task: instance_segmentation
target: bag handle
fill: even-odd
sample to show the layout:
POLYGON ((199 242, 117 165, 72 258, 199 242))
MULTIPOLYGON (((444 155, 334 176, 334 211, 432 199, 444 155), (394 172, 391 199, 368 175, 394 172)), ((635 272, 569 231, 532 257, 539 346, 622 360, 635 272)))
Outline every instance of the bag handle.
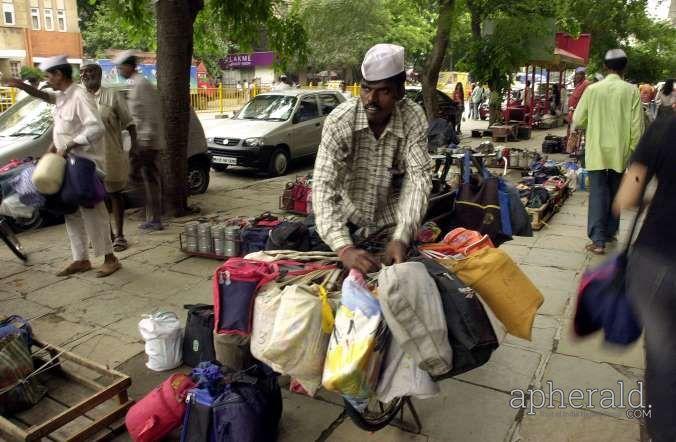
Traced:
POLYGON ((203 304, 204 303, 200 303, 196 304, 184 304, 183 307, 185 309, 195 311, 201 310, 205 310, 211 308, 213 308, 213 305, 203 304))

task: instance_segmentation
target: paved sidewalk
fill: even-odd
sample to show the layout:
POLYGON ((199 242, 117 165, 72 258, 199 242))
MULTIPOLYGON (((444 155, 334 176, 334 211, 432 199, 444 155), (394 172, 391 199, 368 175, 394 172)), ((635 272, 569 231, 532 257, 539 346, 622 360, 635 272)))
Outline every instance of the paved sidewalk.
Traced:
MULTIPOLYGON (((537 314, 532 342, 509 337, 485 366, 441 384, 442 394, 432 399, 415 401, 423 426, 422 434, 416 435, 391 427, 374 434, 364 433, 342 417, 341 399, 335 395, 322 393, 317 400, 285 392, 281 440, 294 442, 319 440, 340 441, 534 441, 608 441, 627 442, 640 440, 640 425, 626 417, 626 408, 602 408, 598 392, 583 409, 546 409, 530 411, 510 407, 511 391, 542 388, 548 391, 548 380, 566 396, 574 389, 612 389, 619 403, 621 380, 626 394, 644 374, 643 350, 641 341, 627 349, 611 349, 602 345, 600 336, 578 341, 571 333, 572 301, 581 272, 589 265, 601 261, 585 253, 587 193, 576 192, 543 230, 531 238, 518 238, 502 246, 517 262, 544 294, 545 302, 537 314)), ((138 398, 164 379, 168 373, 152 373, 144 367, 143 343, 136 328, 141 315, 159 308, 173 310, 185 321, 184 303, 212 302, 211 275, 218 262, 186 256, 179 251, 178 236, 183 224, 197 216, 169 220, 166 231, 144 234, 137 233, 138 215, 131 214, 128 226, 130 248, 121 254, 123 269, 109 278, 97 279, 92 271, 67 278, 53 276, 71 258, 64 227, 54 226, 20 235, 30 257, 29 265, 24 266, 5 248, 0 248, 0 316, 18 314, 30 319, 35 333, 52 343, 64 346, 83 356, 128 373, 133 379, 132 396, 138 398)), ((200 216, 252 216, 277 207, 279 194, 289 177, 257 181, 244 187, 217 189, 191 199, 191 203, 209 209, 200 216)), ((507 144, 538 146, 545 132, 538 132, 530 142, 507 144)), ((559 404, 562 395, 555 391, 553 405, 559 404)), ((467 134, 475 122, 468 122, 463 128, 467 134)), ((623 223, 621 232, 626 235, 627 223, 623 223)), ((99 258, 92 263, 97 267, 103 261, 99 258)), ((542 400, 536 394, 534 404, 542 400)))

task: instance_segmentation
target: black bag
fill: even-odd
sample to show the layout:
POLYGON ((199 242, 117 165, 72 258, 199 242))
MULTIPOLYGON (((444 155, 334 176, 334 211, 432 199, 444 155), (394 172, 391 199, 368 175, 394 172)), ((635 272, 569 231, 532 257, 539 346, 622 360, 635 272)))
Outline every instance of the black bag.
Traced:
POLYGON ((453 214, 454 225, 489 235, 494 242, 499 241, 502 230, 498 189, 499 185, 499 179, 491 175, 479 161, 474 161, 480 173, 475 175, 470 174, 472 155, 467 151, 463 160, 462 175, 462 180, 455 203, 453 214))
POLYGON ((453 351, 453 368, 449 372, 433 378, 435 381, 455 376, 481 366, 489 360, 492 353, 499 345, 495 332, 485 311, 474 290, 468 287, 446 268, 433 260, 422 257, 416 257, 411 260, 423 263, 430 275, 434 280, 440 293, 448 328, 448 338, 453 351))
POLYGON ((309 244, 309 251, 331 251, 331 248, 327 245, 326 245, 317 232, 315 216, 313 212, 312 214, 308 215, 303 222, 308 230, 309 244))
POLYGON ((183 305, 188 311, 183 342, 183 361, 187 366, 196 367, 200 362, 217 360, 216 358, 213 341, 214 319, 214 309, 212 305, 200 304, 183 305))
POLYGON ((308 229, 302 222, 296 221, 285 221, 270 231, 266 244, 266 250, 283 250, 310 251, 310 242, 308 229))

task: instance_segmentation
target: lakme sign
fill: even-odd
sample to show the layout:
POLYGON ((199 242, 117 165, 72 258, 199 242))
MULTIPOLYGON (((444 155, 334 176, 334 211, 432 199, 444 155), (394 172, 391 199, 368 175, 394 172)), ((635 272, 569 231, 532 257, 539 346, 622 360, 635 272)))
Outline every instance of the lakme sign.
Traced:
POLYGON ((220 66, 223 70, 231 69, 246 69, 261 66, 268 66, 273 64, 274 60, 274 52, 255 52, 253 53, 246 53, 230 54, 218 61, 220 66))

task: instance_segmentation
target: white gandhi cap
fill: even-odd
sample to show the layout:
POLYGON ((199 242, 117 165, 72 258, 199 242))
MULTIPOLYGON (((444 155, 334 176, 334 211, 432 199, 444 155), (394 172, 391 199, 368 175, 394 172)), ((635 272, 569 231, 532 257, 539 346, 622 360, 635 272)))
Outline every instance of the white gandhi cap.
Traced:
POLYGON ((404 48, 400 46, 392 44, 377 44, 368 50, 364 58, 361 68, 363 78, 367 81, 380 81, 394 76, 405 71, 404 62, 404 48))
POLYGON ((41 63, 39 67, 42 71, 46 71, 55 67, 59 66, 68 65, 67 57, 64 55, 58 55, 60 56, 55 56, 47 58, 41 63))
POLYGON ((119 53, 113 58, 112 62, 117 65, 119 65, 123 64, 133 57, 137 57, 137 51, 135 50, 126 50, 119 53))
POLYGON ((605 60, 612 60, 624 58, 628 58, 625 52, 621 49, 610 49, 612 50, 607 51, 605 55, 605 60))

